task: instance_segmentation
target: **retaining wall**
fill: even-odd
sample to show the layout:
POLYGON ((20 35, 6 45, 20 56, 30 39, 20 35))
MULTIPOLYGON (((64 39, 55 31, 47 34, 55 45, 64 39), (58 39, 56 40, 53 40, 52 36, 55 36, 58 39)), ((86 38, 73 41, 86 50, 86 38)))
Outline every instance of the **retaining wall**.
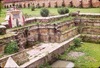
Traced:
POLYGON ((83 24, 82 29, 81 35, 82 33, 81 38, 84 40, 82 41, 89 42, 93 42, 91 43, 95 42, 93 43, 99 43, 100 45, 100 35, 99 37, 100 33, 100 19, 94 19, 96 18, 92 19, 87 19, 83 20, 85 19, 81 20, 83 24))
MULTIPOLYGON (((16 35, 12 37, 14 38, 9 37, 11 38, 3 39, 5 38, 1 39, 1 40, 8 41, 4 44, 6 45, 10 40, 14 40, 17 41, 17 42, 19 46, 19 48, 23 50, 25 48, 29 46, 34 46, 34 43, 39 41, 40 42, 61 42, 70 38, 78 34, 78 31, 73 20, 71 21, 65 21, 60 24, 61 23, 55 24, 33 24, 22 27, 20 27, 12 29, 7 30, 12 33, 15 33, 16 35)), ((1 46, 1 51, 4 51, 4 47, 6 47, 3 45, 2 44, 4 43, 5 42, 1 42, 1 45, 3 46, 2 48, 1 46)))
POLYGON ((88 34, 85 34, 81 35, 82 40, 85 42, 89 42, 94 43, 92 42, 100 44, 100 35, 94 35, 88 34))

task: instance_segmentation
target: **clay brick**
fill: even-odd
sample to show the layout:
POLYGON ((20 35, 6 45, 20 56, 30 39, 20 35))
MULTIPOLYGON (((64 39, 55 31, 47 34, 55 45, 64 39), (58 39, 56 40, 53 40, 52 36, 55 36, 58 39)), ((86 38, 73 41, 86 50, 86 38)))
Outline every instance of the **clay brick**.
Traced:
POLYGON ((92 0, 92 3, 93 7, 100 7, 100 1, 98 0, 92 0))
POLYGON ((81 4, 79 0, 72 0, 73 7, 80 7, 80 3, 81 4))
POLYGON ((82 6, 83 8, 87 8, 90 7, 90 0, 82 0, 82 6))

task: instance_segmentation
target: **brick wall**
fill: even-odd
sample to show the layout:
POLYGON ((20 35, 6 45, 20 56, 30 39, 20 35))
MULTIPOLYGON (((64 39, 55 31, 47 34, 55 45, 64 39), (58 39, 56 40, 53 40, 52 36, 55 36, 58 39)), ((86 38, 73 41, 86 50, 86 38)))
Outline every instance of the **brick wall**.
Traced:
MULTIPOLYGON (((98 0, 64 0, 64 2, 67 7, 69 6, 73 7, 71 6, 76 7, 81 7, 85 8, 90 7, 100 7, 100 1, 98 0)), ((43 2, 45 5, 45 7, 48 7, 49 3, 51 4, 51 7, 55 7, 55 5, 56 1, 58 6, 62 6, 63 0, 58 0, 60 1, 54 0, 49 0, 51 1, 45 0, 41 0, 43 1, 28 1, 20 2, 16 2, 15 5, 19 5, 20 4, 23 8, 25 4, 25 7, 28 7, 30 5, 31 7, 34 3, 35 7, 38 3, 40 6, 43 6, 43 2)), ((7 7, 12 7, 14 5, 11 3, 5 3, 4 6, 6 7, 9 6, 7 7)))
POLYGON ((83 8, 91 7, 90 6, 90 0, 82 0, 82 4, 83 8))
POLYGON ((72 0, 73 7, 82 7, 80 6, 81 2, 78 0, 72 0))

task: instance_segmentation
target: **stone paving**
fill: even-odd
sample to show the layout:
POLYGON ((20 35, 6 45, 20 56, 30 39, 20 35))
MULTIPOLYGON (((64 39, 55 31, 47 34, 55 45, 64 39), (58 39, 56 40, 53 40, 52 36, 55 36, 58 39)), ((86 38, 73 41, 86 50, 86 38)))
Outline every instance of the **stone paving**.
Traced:
POLYGON ((55 47, 57 47, 55 46, 60 44, 57 43, 44 43, 40 44, 41 46, 36 47, 33 49, 27 52, 29 55, 29 59, 35 58, 37 56, 43 53, 49 53, 48 49, 49 50, 50 50, 55 47))
POLYGON ((68 53, 69 58, 70 57, 77 58, 81 56, 84 56, 86 54, 82 52, 74 52, 72 51, 68 53))

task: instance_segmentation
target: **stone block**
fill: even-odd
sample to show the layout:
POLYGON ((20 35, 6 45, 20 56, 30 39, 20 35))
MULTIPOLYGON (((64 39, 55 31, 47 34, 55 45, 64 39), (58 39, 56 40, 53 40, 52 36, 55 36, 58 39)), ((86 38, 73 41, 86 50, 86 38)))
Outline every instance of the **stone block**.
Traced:
POLYGON ((47 35, 40 35, 40 41, 43 42, 49 42, 49 36, 47 35))
POLYGON ((79 1, 81 0, 72 0, 73 7, 80 7, 81 2, 79 1))
POLYGON ((82 6, 83 8, 87 8, 90 7, 90 0, 82 0, 82 6))

